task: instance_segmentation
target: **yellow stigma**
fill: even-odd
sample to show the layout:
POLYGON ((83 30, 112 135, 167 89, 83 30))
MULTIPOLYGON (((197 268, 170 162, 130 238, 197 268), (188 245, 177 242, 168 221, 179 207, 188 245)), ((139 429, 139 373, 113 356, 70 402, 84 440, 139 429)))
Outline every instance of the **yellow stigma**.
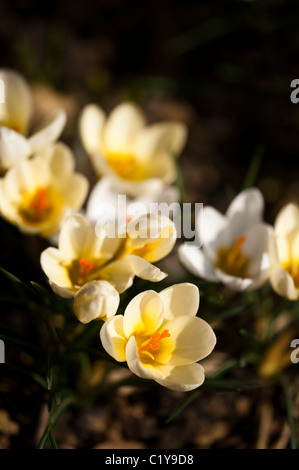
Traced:
POLYGON ((44 221, 48 217, 52 210, 52 205, 48 188, 42 187, 36 189, 34 193, 29 195, 25 195, 24 202, 20 210, 20 213, 25 220, 30 223, 36 223, 44 221))
POLYGON ((164 329, 161 333, 156 332, 152 334, 149 340, 144 343, 139 347, 138 352, 141 352, 145 350, 150 349, 154 351, 158 350, 160 347, 160 341, 163 339, 171 336, 168 329, 164 329))
POLYGON ((232 248, 220 248, 218 251, 218 255, 217 260, 215 266, 220 269, 227 274, 230 275, 242 278, 247 278, 250 261, 248 257, 241 253, 242 247, 246 239, 246 236, 239 236, 232 248))
POLYGON ((134 155, 130 154, 113 153, 109 153, 106 157, 107 161, 109 165, 115 172, 120 178, 136 181, 142 180, 144 177, 144 171, 134 155))

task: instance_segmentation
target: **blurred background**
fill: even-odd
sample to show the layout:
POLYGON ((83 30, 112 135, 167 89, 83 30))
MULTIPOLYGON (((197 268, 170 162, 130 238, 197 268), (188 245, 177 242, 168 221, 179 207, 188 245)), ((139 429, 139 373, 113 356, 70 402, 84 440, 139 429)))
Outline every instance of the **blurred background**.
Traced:
MULTIPOLYGON (((94 174, 78 139, 77 124, 79 112, 86 103, 96 102, 108 112, 121 101, 128 99, 138 102, 143 108, 150 122, 167 119, 177 119, 186 123, 189 130, 188 142, 180 160, 187 201, 212 204, 220 210, 225 210, 231 197, 245 187, 254 184, 261 189, 265 197, 267 222, 272 223, 279 208, 288 201, 299 202, 299 106, 290 102, 291 81, 299 77, 299 48, 298 3, 290 0, 263 1, 255 0, 178 1, 172 0, 131 1, 125 0, 87 0, 80 2, 65 0, 46 2, 35 0, 0 0, 0 67, 10 67, 22 73, 31 85, 35 100, 35 121, 52 109, 61 106, 65 108, 69 119, 61 139, 74 149, 78 168, 93 180, 94 174)), ((173 448, 190 447, 237 447, 241 448, 287 446, 289 441, 282 433, 284 420, 277 411, 281 405, 275 393, 267 389, 249 394, 205 396, 194 409, 187 409, 184 416, 167 427, 163 420, 178 403, 178 396, 158 390, 155 395, 160 411, 155 410, 148 390, 144 395, 120 393, 116 396, 117 406, 113 410, 108 398, 104 398, 107 412, 100 406, 66 416, 57 431, 61 447, 125 446, 173 448), (265 419, 271 432, 260 428, 265 419), (257 413, 256 403, 265 404, 257 413), (185 433, 180 432, 186 421, 185 433)), ((0 447, 32 447, 36 444, 39 423, 43 421, 42 396, 23 379, 21 397, 15 382, 8 380, 2 387, 4 405, 0 412, 0 447)), ((18 232, 4 224, 1 235, 2 248, 0 258, 1 264, 16 274, 25 275, 24 264, 20 265, 18 232)), ((37 280, 41 274, 37 263, 26 265, 26 275, 37 280)), ((22 327, 24 319, 20 313, 15 317, 22 327)), ((33 244, 39 242, 30 240, 29 254, 33 244)))

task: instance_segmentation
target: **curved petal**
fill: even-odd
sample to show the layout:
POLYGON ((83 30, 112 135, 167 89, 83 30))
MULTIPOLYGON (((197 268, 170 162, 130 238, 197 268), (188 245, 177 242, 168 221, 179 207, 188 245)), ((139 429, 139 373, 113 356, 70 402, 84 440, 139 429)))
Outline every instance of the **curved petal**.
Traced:
MULTIPOLYGON (((178 366, 167 369, 167 374, 165 379, 156 379, 156 382, 165 387, 171 390, 181 392, 187 392, 195 389, 200 386, 204 382, 205 378, 204 368, 199 364, 195 363, 184 366, 178 366)), ((160 368, 164 371, 163 367, 160 368)), ((165 372, 166 375, 166 369, 165 372)))
POLYGON ((274 226, 275 235, 280 236, 280 235, 284 236, 296 229, 299 230, 299 209, 297 205, 293 203, 289 203, 282 208, 279 212, 277 216, 275 221, 274 226))
POLYGON ((169 287, 159 292, 160 297, 162 300, 164 307, 164 318, 168 320, 172 320, 183 315, 191 316, 195 316, 198 311, 200 298, 198 288, 194 284, 188 283, 181 283, 169 287))
POLYGON ((143 160, 152 159, 161 154, 167 153, 173 156, 178 156, 181 152, 187 140, 187 128, 183 123, 172 121, 167 122, 158 123, 147 126, 140 131, 136 140, 135 147, 135 153, 138 158, 143 160))
POLYGON ((144 333, 149 336, 153 333, 157 331, 163 320, 163 304, 158 293, 152 290, 148 290, 139 294, 132 299, 128 305, 124 313, 124 321, 123 326, 125 335, 128 339, 132 335, 140 334, 144 333))
POLYGON ((250 278, 242 278, 230 275, 224 272, 218 268, 215 268, 215 273, 219 281, 226 285, 229 288, 234 291, 242 291, 251 290, 255 288, 254 280, 250 278))
POLYGON ((165 278, 167 274, 163 272, 157 267, 153 265, 144 259, 138 256, 132 255, 127 255, 122 259, 129 263, 129 264, 133 273, 137 276, 145 280, 153 282, 159 282, 165 278))
POLYGON ((108 118, 103 129, 103 141, 107 150, 112 153, 131 154, 134 150, 134 143, 137 135, 145 125, 145 120, 141 109, 137 106, 128 102, 126 102, 119 105, 113 109, 108 118))
POLYGON ((129 340, 126 347, 126 358, 129 369, 137 376, 146 379, 153 379, 155 380, 164 378, 165 375, 161 371, 160 367, 156 367, 150 364, 142 364, 140 359, 134 335, 129 340))
POLYGON ((214 331, 208 323, 199 317, 184 314, 162 325, 170 331, 170 340, 174 343, 174 348, 171 353, 167 356, 163 354, 163 348, 156 353, 155 359, 159 362, 170 365, 180 366, 196 362, 204 358, 210 354, 214 348, 216 343, 216 337, 214 331))
POLYGON ((27 139, 22 135, 12 129, 10 129, 7 127, 0 126, 0 170, 7 170, 19 161, 31 155, 31 148, 29 144, 27 139))
POLYGON ((33 153, 39 150, 44 148, 51 143, 57 140, 61 134, 66 123, 66 115, 65 111, 61 110, 56 110, 49 114, 44 120, 36 131, 32 134, 28 140, 31 147, 33 153))
POLYGON ((58 295, 63 298, 65 298, 70 299, 74 297, 76 291, 62 287, 56 284, 50 280, 49 283, 53 291, 58 295))
POLYGON ((90 247, 93 241, 94 236, 94 232, 88 221, 87 221, 83 215, 79 214, 72 214, 64 220, 60 233, 58 243, 59 250, 65 261, 70 262, 75 259, 79 259, 84 256, 89 257, 90 247))
POLYGON ((96 222, 100 220, 107 221, 111 220, 115 221, 117 216, 118 200, 119 194, 114 188, 112 178, 107 176, 100 179, 95 185, 92 189, 89 195, 86 206, 86 215, 87 219, 91 221, 96 222))
POLYGON ((98 105, 94 104, 89 104, 84 107, 79 118, 79 131, 82 143, 86 151, 90 154, 100 151, 100 139, 103 127, 106 120, 106 115, 102 109, 98 105))
POLYGON ((259 223, 261 224, 254 225, 244 234, 245 238, 245 241, 242 246, 242 254, 246 255, 250 261, 249 275, 253 278, 259 275, 261 268, 262 259, 264 259, 266 254, 268 258, 269 241, 273 231, 272 227, 270 225, 263 223, 259 223))
POLYGON ((76 211, 80 210, 84 203, 88 193, 89 185, 88 179, 83 174, 79 173, 74 173, 66 180, 63 188, 60 188, 60 192, 65 202, 69 207, 72 211, 76 211))
POLYGON ((127 340, 125 337, 123 330, 123 315, 115 315, 107 320, 103 325, 100 331, 100 338, 103 346, 107 353, 117 361, 122 362, 126 361, 126 350, 127 340))
MULTIPOLYGON (((161 193, 165 186, 164 182, 159 178, 150 178, 139 181, 131 181, 120 178, 110 170, 109 174, 110 174, 113 179, 115 186, 117 187, 120 194, 127 194, 132 197, 137 197, 149 194, 155 195, 161 193)), ((108 175, 108 172, 104 173, 108 175)))
POLYGON ((298 300, 299 294, 295 287, 294 282, 290 274, 280 266, 276 265, 271 269, 270 274, 270 282, 273 289, 277 294, 290 300, 298 300))
POLYGON ((176 231, 175 226, 171 220, 167 217, 161 216, 157 216, 154 214, 145 214, 129 222, 127 227, 128 235, 127 246, 130 253, 140 257, 152 263, 160 260, 168 255, 173 248, 176 242, 176 231))
POLYGON ((24 134, 27 132, 28 125, 31 118, 33 108, 31 91, 28 84, 20 74, 10 69, 0 69, 0 79, 4 84, 5 98, 5 102, 0 104, 0 124, 14 129, 18 132, 24 134))
POLYGON ((214 268, 212 264, 208 258, 201 249, 197 248, 197 247, 187 243, 181 244, 178 249, 178 255, 181 262, 186 269, 195 276, 214 282, 217 282, 217 276, 215 275, 214 268))
POLYGON ((85 324, 90 322, 93 320, 102 319, 104 320, 115 315, 118 308, 120 299, 117 291, 113 287, 113 286, 106 281, 102 280, 98 281, 94 280, 83 285, 76 294, 74 298, 73 305, 74 312, 79 321, 85 324))
POLYGON ((227 226, 228 222, 226 217, 213 207, 211 206, 204 206, 203 211, 202 219, 202 223, 198 223, 200 228, 202 225, 203 234, 202 236, 204 245, 205 245, 214 241, 218 234, 224 230, 227 226))
POLYGON ((233 200, 230 204, 226 212, 226 215, 229 219, 229 223, 234 239, 243 234, 253 225, 255 225, 261 222, 264 208, 264 201, 263 196, 260 190, 256 188, 250 188, 240 192, 233 200))
POLYGON ((125 258, 109 263, 101 270, 101 278, 106 280, 112 284, 116 289, 120 293, 121 293, 128 289, 133 283, 135 274, 132 271, 130 264, 125 258))
POLYGON ((41 254, 40 260, 41 266, 48 278, 56 284, 61 287, 67 288, 72 288, 72 284, 68 274, 68 271, 65 265, 65 262, 61 256, 60 252, 56 248, 48 247, 41 254))

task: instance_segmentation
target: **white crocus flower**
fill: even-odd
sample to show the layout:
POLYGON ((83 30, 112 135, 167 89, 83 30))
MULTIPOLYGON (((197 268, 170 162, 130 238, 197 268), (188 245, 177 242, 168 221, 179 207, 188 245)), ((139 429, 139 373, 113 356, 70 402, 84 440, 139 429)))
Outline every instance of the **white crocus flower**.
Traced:
POLYGON ((22 232, 30 234, 38 234, 44 237, 49 237, 59 231, 61 222, 69 213, 79 210, 82 206, 86 198, 88 190, 88 181, 85 176, 74 171, 75 161, 72 153, 68 147, 60 142, 49 146, 44 150, 30 158, 19 161, 0 179, 0 215, 19 228, 22 232))
POLYGON ((95 170, 99 176, 108 175, 113 177, 121 193, 129 194, 134 197, 147 193, 160 192, 164 185, 168 185, 174 182, 176 178, 176 170, 173 158, 180 154, 186 142, 187 131, 185 124, 175 121, 168 121, 147 125, 145 117, 142 111, 138 106, 128 102, 124 102, 115 108, 108 117, 100 107, 94 104, 87 105, 82 112, 79 123, 81 139, 86 151, 90 157, 95 170))
MULTIPOLYGON (((64 221, 59 235, 58 248, 48 247, 41 253, 41 266, 48 278, 52 289, 59 295, 66 298, 73 298, 83 286, 92 281, 99 281, 104 280, 108 282, 120 293, 126 290, 132 285, 135 276, 154 282, 158 282, 165 278, 166 274, 152 264, 164 258, 172 249, 176 240, 176 234, 174 225, 169 219, 161 217, 157 218, 152 217, 146 227, 147 216, 142 216, 131 221, 123 232, 113 234, 105 231, 104 227, 99 234, 93 225, 81 214, 73 214, 64 221)), ((87 294, 91 296, 92 289, 87 294)))
POLYGON ((130 370, 139 377, 154 380, 167 388, 177 391, 190 391, 200 386, 205 379, 204 368, 197 362, 209 355, 212 351, 216 343, 216 337, 210 325, 202 319, 196 316, 199 305, 199 294, 198 289, 194 284, 182 283, 166 288, 159 293, 149 290, 141 293, 131 300, 123 315, 116 315, 109 319, 101 328, 100 337, 103 347, 114 359, 120 362, 126 361, 130 370))
POLYGON ((180 197, 178 189, 174 186, 164 187, 160 193, 149 194, 133 198, 126 195, 119 194, 113 178, 109 177, 104 177, 99 180, 91 191, 86 204, 86 218, 92 222, 100 224, 121 222, 121 217, 123 217, 125 223, 138 216, 144 215, 150 212, 159 213, 165 216, 175 218, 180 209, 179 198, 180 197))
POLYGON ((269 268, 270 264, 268 251, 269 239, 272 232, 272 227, 262 221, 264 202, 261 192, 256 188, 252 188, 243 191, 232 201, 224 215, 212 207, 208 206, 204 207, 202 217, 197 225, 197 230, 202 231, 201 236, 202 244, 201 248, 189 243, 184 243, 179 248, 179 257, 183 265, 194 275, 210 281, 221 282, 233 290, 238 291, 256 289, 266 282, 269 276, 269 268))
POLYGON ((281 209, 276 218, 274 225, 274 233, 270 241, 270 257, 271 263, 270 280, 273 290, 283 297, 296 301, 299 297, 299 207, 293 203, 289 203, 281 209))
POLYGON ((0 102, 0 170, 2 173, 14 165, 19 160, 29 157, 34 153, 43 149, 58 139, 65 125, 66 119, 66 115, 64 111, 59 109, 49 114, 33 133, 28 134, 31 119, 33 112, 33 107, 31 91, 27 83, 20 74, 12 70, 4 69, 0 69, 0 80, 3 85, 4 95, 4 102, 0 102))

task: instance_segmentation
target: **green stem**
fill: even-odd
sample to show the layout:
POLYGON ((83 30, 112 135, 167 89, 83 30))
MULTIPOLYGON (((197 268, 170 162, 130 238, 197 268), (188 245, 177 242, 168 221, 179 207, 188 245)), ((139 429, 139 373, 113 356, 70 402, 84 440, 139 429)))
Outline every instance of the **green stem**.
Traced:
POLYGON ((286 407, 287 415, 288 422, 291 434, 291 448, 293 449, 297 449, 297 440, 295 423, 293 411, 293 402, 291 394, 289 388, 289 383, 286 378, 287 377, 282 377, 280 381, 281 383, 283 393, 286 407))
POLYGON ((75 403, 75 396, 68 396, 61 402, 50 416, 48 424, 42 436, 38 445, 38 449, 44 449, 48 440, 53 448, 57 448, 57 445, 55 439, 53 430, 55 426, 58 419, 65 410, 66 408, 75 403))

